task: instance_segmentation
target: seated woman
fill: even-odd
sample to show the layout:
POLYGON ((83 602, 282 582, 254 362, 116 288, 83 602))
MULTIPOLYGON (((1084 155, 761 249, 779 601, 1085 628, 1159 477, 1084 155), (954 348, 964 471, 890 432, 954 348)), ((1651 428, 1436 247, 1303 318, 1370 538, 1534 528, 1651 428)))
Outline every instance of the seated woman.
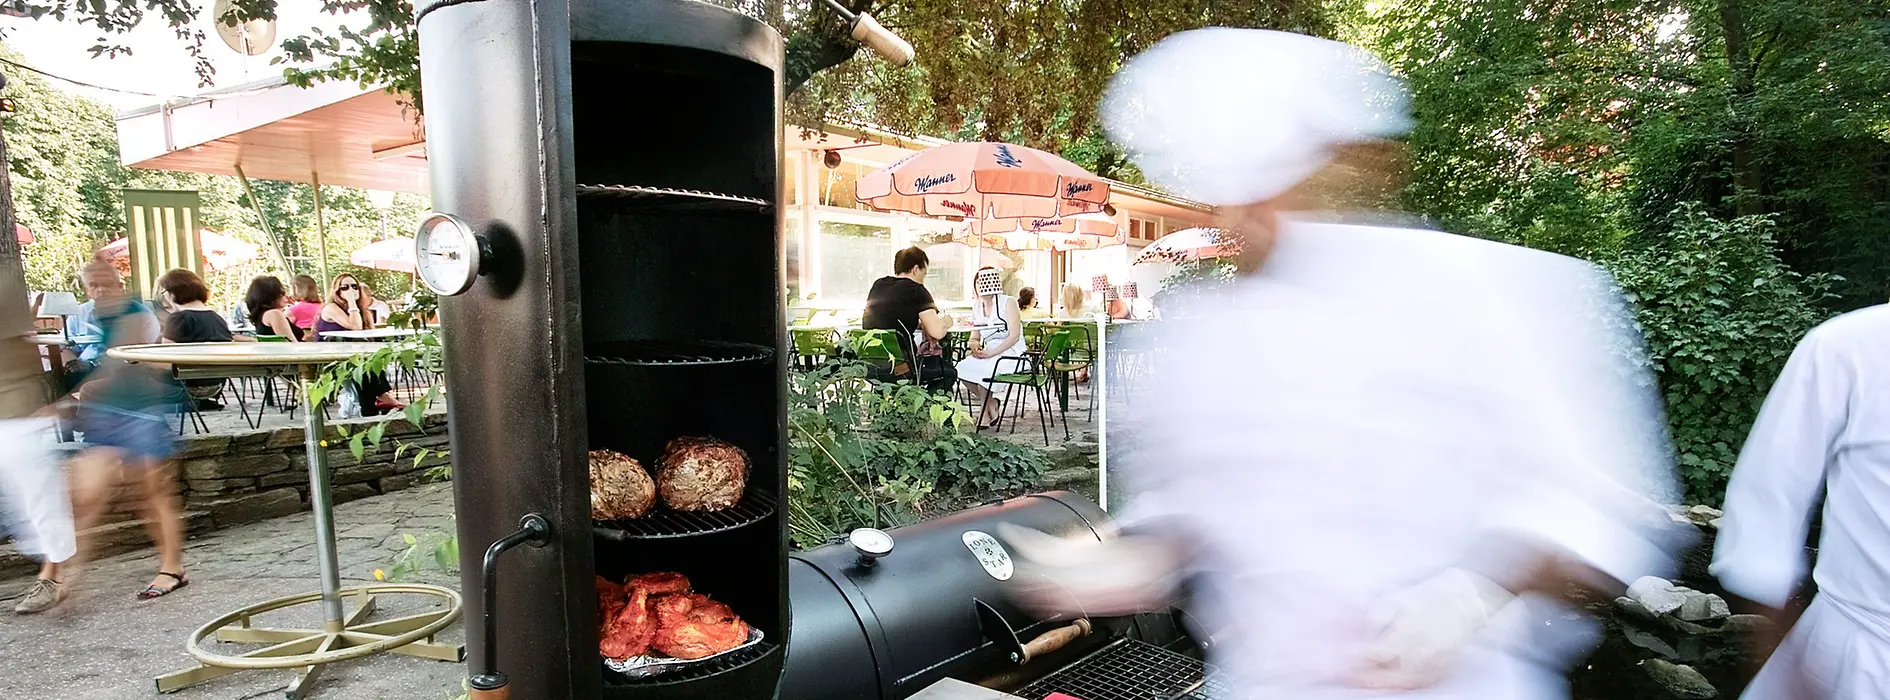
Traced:
POLYGON ((1016 297, 1022 319, 1027 321, 1045 319, 1050 318, 1050 313, 1040 306, 1035 289, 1031 287, 1022 287, 1016 297))
MULTIPOLYGON (((160 277, 157 283, 164 304, 170 311, 163 324, 161 343, 193 343, 249 341, 254 339, 234 336, 221 314, 207 304, 209 292, 206 283, 195 273, 182 268, 171 270, 160 277)), ((224 379, 196 379, 185 382, 186 391, 197 404, 199 410, 221 410, 223 406, 220 400, 224 379)))
POLYGON ((991 390, 990 380, 999 371, 1020 369, 1022 364, 1014 361, 1005 362, 1001 359, 1023 356, 1026 350, 1019 307, 1015 299, 1002 293, 1001 275, 996 268, 986 267, 979 270, 974 278, 974 287, 980 298, 972 310, 973 333, 970 354, 957 364, 957 373, 960 381, 975 399, 980 400, 979 429, 995 427, 999 420, 995 396, 991 390))
MULTIPOLYGON (((347 330, 365 330, 373 328, 373 323, 366 309, 373 301, 364 288, 351 274, 343 273, 335 277, 328 299, 323 305, 315 328, 316 340, 322 340, 324 334, 347 330)), ((383 374, 376 373, 369 375, 355 387, 357 396, 361 397, 363 415, 377 415, 405 407, 391 396, 391 385, 383 374)))
POLYGON ((293 277, 294 301, 287 310, 287 316, 298 332, 298 340, 314 341, 314 327, 319 319, 324 300, 318 281, 306 274, 293 277))
POLYGON ((300 341, 299 332, 291 320, 287 311, 290 299, 281 281, 274 276, 260 276, 252 280, 246 295, 245 302, 249 318, 258 338, 279 337, 289 341, 300 341))

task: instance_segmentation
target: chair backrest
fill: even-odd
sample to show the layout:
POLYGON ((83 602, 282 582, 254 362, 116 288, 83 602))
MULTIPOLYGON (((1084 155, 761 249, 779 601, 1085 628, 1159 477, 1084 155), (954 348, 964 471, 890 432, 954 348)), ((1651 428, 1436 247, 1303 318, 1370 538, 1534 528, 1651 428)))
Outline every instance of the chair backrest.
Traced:
POLYGON ((796 352, 802 355, 811 355, 829 356, 834 354, 836 347, 835 333, 831 330, 825 329, 797 329, 791 331, 791 336, 796 352))
POLYGON ((256 342, 290 342, 289 338, 277 335, 259 335, 255 336, 256 342))
POLYGON ((1024 323, 1024 341, 1028 350, 1039 351, 1043 349, 1043 339, 1047 331, 1057 327, 1053 324, 1039 323, 1024 323))
POLYGON ((882 329, 873 330, 853 329, 847 332, 847 345, 859 359, 869 362, 895 362, 903 360, 903 352, 897 331, 882 329))
POLYGON ((817 310, 810 307, 796 307, 788 309, 789 323, 803 323, 813 318, 817 310))
POLYGON ((1044 351, 1044 357, 1051 362, 1066 362, 1073 346, 1074 340, 1079 331, 1073 328, 1061 328, 1047 331, 1043 335, 1044 351))

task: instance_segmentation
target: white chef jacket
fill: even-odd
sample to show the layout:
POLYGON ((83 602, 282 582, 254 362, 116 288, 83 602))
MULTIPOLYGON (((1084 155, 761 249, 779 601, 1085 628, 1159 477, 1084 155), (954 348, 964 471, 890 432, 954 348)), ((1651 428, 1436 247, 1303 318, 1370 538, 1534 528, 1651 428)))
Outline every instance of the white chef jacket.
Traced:
POLYGON ((1673 492, 1664 430, 1631 323, 1608 277, 1592 265, 1553 254, 1431 231, 1295 221, 1285 221, 1265 267, 1224 297, 1163 326, 1155 397, 1141 406, 1149 425, 1145 456, 1125 466, 1135 500, 1125 520, 1162 519, 1207 549, 1200 564, 1215 582, 1202 616, 1222 631, 1211 654, 1245 698, 1336 699, 1374 697, 1507 699, 1566 697, 1563 666, 1592 639, 1592 625, 1544 600, 1526 599, 1503 610, 1441 684, 1404 695, 1354 690, 1340 680, 1362 662, 1358 648, 1371 639, 1368 610, 1380 597, 1462 563, 1493 532, 1524 534, 1555 542, 1623 581, 1661 572, 1671 554, 1641 527, 1656 521, 1653 500, 1673 492))
POLYGON ((1840 316, 1813 329, 1797 346, 1766 400, 1741 453, 1730 484, 1711 570, 1732 593, 1775 607, 1783 607, 1802 577, 1807 563, 1804 551, 1812 509, 1820 495, 1825 496, 1823 527, 1814 577, 1819 589, 1816 600, 1744 698, 1782 698, 1784 661, 1809 661, 1810 680, 1838 700, 1890 697, 1890 512, 1890 393, 1890 306, 1879 305, 1840 316))

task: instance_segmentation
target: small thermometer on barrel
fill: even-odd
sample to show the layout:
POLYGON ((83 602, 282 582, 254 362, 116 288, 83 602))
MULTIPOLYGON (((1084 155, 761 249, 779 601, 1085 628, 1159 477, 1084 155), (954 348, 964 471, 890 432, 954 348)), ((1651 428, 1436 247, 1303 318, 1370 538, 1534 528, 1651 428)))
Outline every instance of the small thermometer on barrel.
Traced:
POLYGON ((418 278, 430 289, 439 295, 453 296, 465 293, 480 274, 486 250, 486 244, 465 221, 453 215, 435 212, 422 217, 415 239, 415 264, 418 278))

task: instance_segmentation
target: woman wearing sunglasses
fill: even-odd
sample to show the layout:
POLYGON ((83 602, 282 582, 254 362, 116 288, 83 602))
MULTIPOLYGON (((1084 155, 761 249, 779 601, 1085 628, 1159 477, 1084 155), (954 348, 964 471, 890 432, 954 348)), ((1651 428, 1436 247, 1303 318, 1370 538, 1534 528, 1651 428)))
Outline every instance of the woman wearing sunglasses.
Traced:
MULTIPOLYGON (((323 334, 346 330, 366 330, 373 327, 373 321, 366 309, 374 303, 365 286, 351 275, 344 273, 335 277, 328 299, 323 305, 315 329, 315 340, 323 340, 323 334)), ((382 374, 371 374, 360 382, 356 392, 362 399, 363 414, 374 415, 405 407, 391 396, 391 386, 382 374)))

